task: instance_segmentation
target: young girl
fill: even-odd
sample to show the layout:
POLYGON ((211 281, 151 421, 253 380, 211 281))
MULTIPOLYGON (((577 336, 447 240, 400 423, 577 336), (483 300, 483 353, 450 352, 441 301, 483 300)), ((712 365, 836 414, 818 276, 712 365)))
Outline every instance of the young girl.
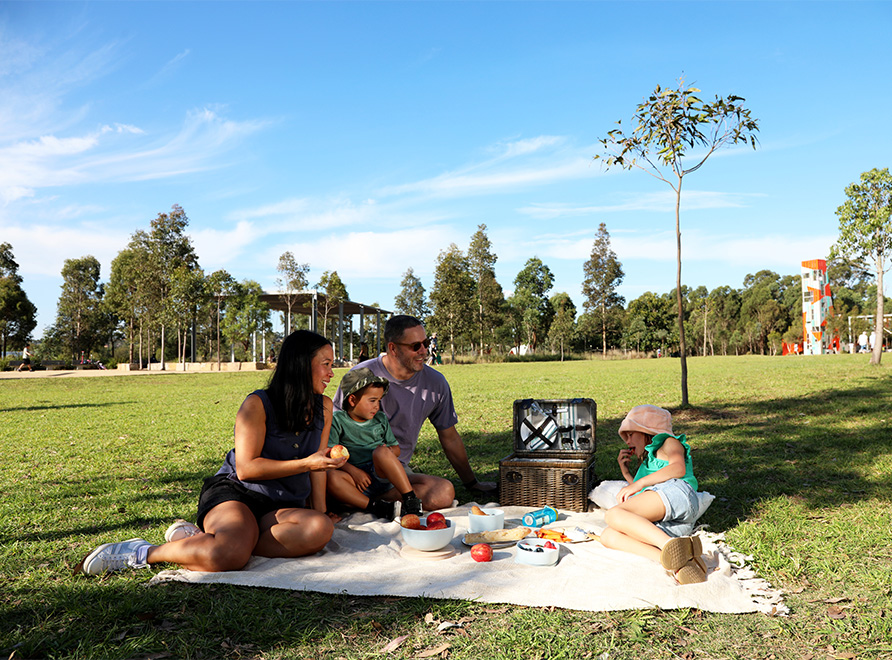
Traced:
POLYGON ((619 451, 618 462, 627 484, 617 495, 617 505, 607 510, 606 519, 608 526, 601 535, 601 543, 607 547, 634 553, 661 563, 666 569, 672 571, 680 584, 703 582, 706 578, 706 567, 701 557, 702 549, 699 537, 691 536, 698 512, 697 481, 693 474, 690 448, 684 435, 673 435, 671 415, 667 410, 651 405, 639 405, 630 411, 621 424, 619 434, 628 447, 619 451), (633 455, 641 461, 634 478, 629 470, 633 455))
POLYGON ((334 524, 325 509, 326 470, 342 467, 346 459, 330 459, 327 448, 333 404, 323 393, 332 376, 333 349, 328 340, 314 333, 300 329, 284 340, 275 370, 266 389, 253 392, 244 401, 236 416, 234 445, 217 474, 205 480, 199 499, 197 526, 181 521, 169 527, 165 544, 155 546, 142 539, 100 545, 75 569, 93 575, 169 561, 196 571, 212 572, 242 569, 253 555, 268 557, 298 557, 319 552, 331 538, 334 524))

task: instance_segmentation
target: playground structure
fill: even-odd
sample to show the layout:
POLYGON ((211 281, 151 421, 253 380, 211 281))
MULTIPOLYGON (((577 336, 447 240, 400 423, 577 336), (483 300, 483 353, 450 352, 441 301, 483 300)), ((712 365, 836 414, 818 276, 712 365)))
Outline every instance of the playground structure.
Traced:
POLYGON ((827 270, 826 261, 822 259, 815 259, 801 262, 801 273, 803 308, 802 318, 803 328, 803 355, 819 355, 828 352, 831 346, 831 339, 826 331, 827 321, 833 312, 831 292, 827 277, 827 270))

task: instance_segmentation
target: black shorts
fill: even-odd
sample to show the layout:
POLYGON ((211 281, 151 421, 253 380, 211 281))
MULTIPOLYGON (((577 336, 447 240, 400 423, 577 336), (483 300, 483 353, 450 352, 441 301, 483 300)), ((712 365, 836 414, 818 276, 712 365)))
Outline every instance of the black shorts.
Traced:
POLYGON ((198 503, 197 522, 198 527, 204 531, 203 520, 210 510, 222 503, 230 501, 237 501, 247 506, 260 524, 261 518, 270 512, 286 508, 306 508, 306 501, 277 501, 247 488, 237 481, 232 480, 225 474, 211 476, 204 480, 198 503))

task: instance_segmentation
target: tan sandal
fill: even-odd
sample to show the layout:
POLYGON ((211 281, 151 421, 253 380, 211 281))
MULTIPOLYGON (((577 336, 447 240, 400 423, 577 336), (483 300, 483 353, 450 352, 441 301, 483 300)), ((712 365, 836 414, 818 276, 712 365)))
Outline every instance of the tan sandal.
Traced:
POLYGON ((695 557, 699 557, 702 551, 702 546, 699 537, 693 537, 688 536, 671 538, 661 550, 660 562, 663 567, 671 571, 676 571, 684 567, 695 557))
POLYGON ((680 585, 692 584, 705 582, 707 578, 707 568, 701 557, 698 556, 693 558, 684 566, 678 569, 675 573, 675 578, 680 585))

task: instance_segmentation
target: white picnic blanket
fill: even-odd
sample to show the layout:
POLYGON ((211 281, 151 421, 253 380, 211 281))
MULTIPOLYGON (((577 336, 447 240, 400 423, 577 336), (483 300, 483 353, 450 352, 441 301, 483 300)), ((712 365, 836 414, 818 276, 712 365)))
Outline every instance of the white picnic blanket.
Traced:
MULTIPOLYGON (((724 613, 763 612, 769 614, 786 614, 781 594, 747 568, 747 558, 732 551, 717 534, 700 531, 709 572, 706 583, 681 586, 657 563, 623 552, 607 549, 597 541, 561 545, 558 564, 547 568, 515 563, 516 546, 495 550, 492 562, 476 563, 461 539, 467 531, 470 504, 442 511, 457 530, 451 545, 457 554, 439 561, 408 559, 400 554, 403 544, 398 523, 378 520, 365 513, 354 513, 337 524, 332 539, 323 551, 313 556, 296 559, 252 558, 244 570, 219 573, 194 572, 185 569, 160 571, 150 582, 178 581, 204 584, 219 583, 366 596, 419 596, 532 606, 549 606, 588 611, 691 608, 724 613)), ((581 513, 561 511, 557 522, 548 527, 580 527, 597 533, 605 527, 603 510, 581 513)), ((498 507, 505 511, 507 524, 520 523, 521 516, 532 509, 528 507, 498 507)))

